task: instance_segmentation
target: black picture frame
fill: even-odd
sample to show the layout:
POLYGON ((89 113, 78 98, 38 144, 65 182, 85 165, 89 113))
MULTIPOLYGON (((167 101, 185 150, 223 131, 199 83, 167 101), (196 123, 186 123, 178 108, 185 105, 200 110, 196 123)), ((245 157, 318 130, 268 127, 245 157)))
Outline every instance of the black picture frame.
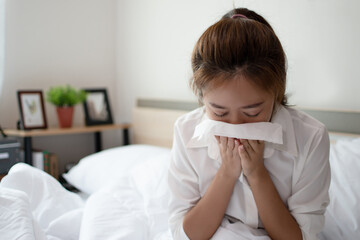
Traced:
POLYGON ((84 101, 83 105, 85 116, 85 123, 87 126, 102 125, 109 124, 113 124, 112 113, 109 100, 108 98, 107 89, 103 88, 99 88, 97 89, 83 89, 87 94, 86 100, 84 101))
POLYGON ((24 130, 41 129, 47 129, 47 123, 44 103, 42 90, 17 90, 17 96, 20 115, 20 128, 24 130))

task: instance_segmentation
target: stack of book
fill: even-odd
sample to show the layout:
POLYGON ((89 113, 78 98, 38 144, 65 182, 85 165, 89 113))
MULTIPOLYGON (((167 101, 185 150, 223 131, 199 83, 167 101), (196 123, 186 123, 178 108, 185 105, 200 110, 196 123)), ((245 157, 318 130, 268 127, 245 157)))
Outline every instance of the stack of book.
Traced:
POLYGON ((53 153, 51 153, 47 151, 33 151, 32 156, 33 166, 42 170, 46 172, 58 180, 59 179, 58 160, 57 155, 53 153))

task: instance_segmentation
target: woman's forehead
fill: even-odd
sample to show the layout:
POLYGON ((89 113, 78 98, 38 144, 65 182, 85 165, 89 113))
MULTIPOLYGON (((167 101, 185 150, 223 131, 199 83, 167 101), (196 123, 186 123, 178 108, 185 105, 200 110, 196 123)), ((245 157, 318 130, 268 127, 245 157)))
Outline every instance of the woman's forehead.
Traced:
POLYGON ((245 76, 243 74, 239 74, 239 75, 226 76, 222 75, 215 77, 205 85, 203 89, 203 93, 209 92, 218 89, 222 89, 231 86, 231 88, 234 88, 240 90, 245 89, 249 89, 259 91, 264 91, 263 87, 259 84, 256 83, 259 81, 255 81, 255 80, 245 76))
POLYGON ((203 92, 204 97, 212 101, 228 103, 231 102, 238 102, 243 105, 257 103, 269 98, 271 94, 247 80, 243 78, 234 79, 227 81, 223 81, 219 84, 214 85, 214 84, 203 92))

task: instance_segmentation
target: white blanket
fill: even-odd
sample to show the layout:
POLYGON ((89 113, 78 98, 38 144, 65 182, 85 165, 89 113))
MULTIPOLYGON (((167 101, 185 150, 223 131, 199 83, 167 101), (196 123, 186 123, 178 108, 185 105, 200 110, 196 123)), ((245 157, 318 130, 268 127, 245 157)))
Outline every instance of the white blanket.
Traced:
MULTIPOLYGON (((0 233, 1 239, 34 239, 38 240, 83 239, 89 240, 94 239, 171 239, 167 224, 167 209, 163 207, 167 197, 166 187, 159 186, 158 190, 149 188, 145 191, 139 192, 138 188, 146 188, 147 179, 141 176, 146 168, 146 164, 134 171, 131 178, 125 178, 120 181, 98 191, 89 197, 86 203, 77 195, 64 189, 56 180, 46 173, 28 165, 20 163, 12 167, 8 175, 2 180, 0 188, 0 233)), ((166 183, 167 174, 163 174, 161 182, 166 183)), ((157 169, 164 172, 162 168, 157 169)))
POLYGON ((28 165, 21 163, 12 167, 7 176, 2 179, 0 191, 0 203, 2 210, 0 214, 0 236, 7 236, 5 239, 78 239, 82 215, 82 211, 84 204, 80 197, 73 193, 66 190, 56 180, 46 173, 28 165))

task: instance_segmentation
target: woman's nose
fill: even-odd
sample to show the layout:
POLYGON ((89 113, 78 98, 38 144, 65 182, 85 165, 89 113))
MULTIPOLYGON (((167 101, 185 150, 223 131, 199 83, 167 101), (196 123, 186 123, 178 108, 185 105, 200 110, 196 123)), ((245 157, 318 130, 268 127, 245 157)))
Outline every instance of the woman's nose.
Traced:
POLYGON ((245 119, 239 114, 237 114, 235 115, 230 117, 229 121, 228 122, 228 123, 233 124, 241 124, 246 123, 245 119))

